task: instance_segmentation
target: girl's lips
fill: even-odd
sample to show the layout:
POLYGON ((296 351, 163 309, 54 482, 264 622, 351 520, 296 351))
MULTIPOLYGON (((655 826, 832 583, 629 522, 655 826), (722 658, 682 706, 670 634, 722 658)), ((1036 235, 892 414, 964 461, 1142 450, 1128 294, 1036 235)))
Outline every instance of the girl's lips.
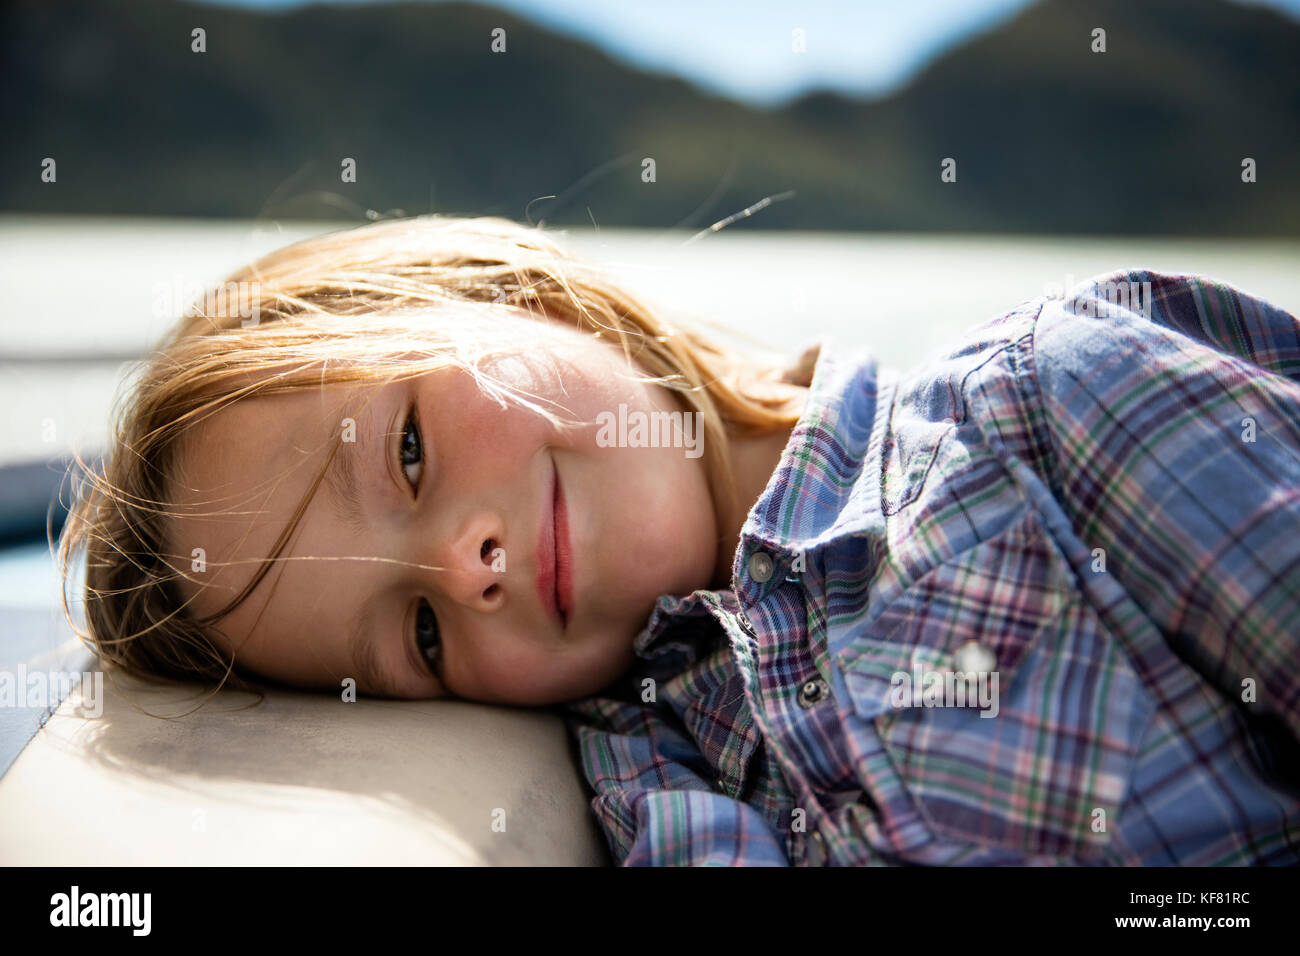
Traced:
POLYGON ((567 509, 561 481, 556 469, 554 475, 554 499, 553 503, 555 558, 555 590, 560 613, 566 624, 573 612, 572 555, 569 532, 567 509))
POLYGON ((567 518, 562 489, 557 471, 552 463, 552 479, 542 518, 536 554, 538 571, 537 587, 543 608, 558 620, 562 628, 567 627, 567 620, 572 608, 571 559, 567 518))

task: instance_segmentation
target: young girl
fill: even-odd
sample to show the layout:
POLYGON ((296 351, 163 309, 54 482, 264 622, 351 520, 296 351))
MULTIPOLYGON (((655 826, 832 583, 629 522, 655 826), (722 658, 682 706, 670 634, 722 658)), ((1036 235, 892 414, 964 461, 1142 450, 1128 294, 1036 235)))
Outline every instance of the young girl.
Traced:
POLYGON ((664 320, 542 234, 502 220, 432 218, 378 224, 294 244, 236 274, 163 340, 118 410, 113 450, 70 514, 59 552, 64 572, 85 548, 88 639, 104 659, 136 673, 216 683, 266 682, 405 698, 446 696, 557 709, 575 734, 596 814, 619 863, 1293 863, 1300 861, 1296 742, 1300 735, 1300 328, 1293 316, 1212 279, 1122 272, 1023 304, 905 376, 826 343, 784 370, 733 355, 684 323, 664 320))

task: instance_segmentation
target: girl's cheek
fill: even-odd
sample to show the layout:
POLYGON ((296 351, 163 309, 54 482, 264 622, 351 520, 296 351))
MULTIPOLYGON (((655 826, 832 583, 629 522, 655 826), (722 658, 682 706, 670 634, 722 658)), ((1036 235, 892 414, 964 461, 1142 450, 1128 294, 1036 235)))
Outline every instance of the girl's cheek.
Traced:
POLYGON ((467 382, 458 382, 454 388, 442 390, 438 394, 422 396, 422 407, 433 425, 429 437, 435 447, 434 451, 459 462, 462 456, 472 456, 469 460, 491 459, 499 456, 526 433, 526 423, 521 421, 523 411, 512 405, 503 410, 491 396, 481 393, 471 377, 467 382))

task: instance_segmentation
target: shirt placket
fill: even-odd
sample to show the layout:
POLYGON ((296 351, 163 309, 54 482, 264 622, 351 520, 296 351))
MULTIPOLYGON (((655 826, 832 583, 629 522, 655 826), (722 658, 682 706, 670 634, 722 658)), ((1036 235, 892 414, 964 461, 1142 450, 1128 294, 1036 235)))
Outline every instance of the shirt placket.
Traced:
MULTIPOLYGON (((805 586, 802 577, 790 570, 793 562, 778 549, 747 542, 741 546, 749 551, 742 564, 742 573, 733 583, 732 591, 736 601, 734 616, 735 623, 746 636, 752 654, 757 655, 759 632, 750 613, 779 586, 786 585, 805 586)), ((818 808, 808 807, 804 819, 805 830, 791 830, 788 846, 791 859, 796 865, 821 866, 833 863, 826 836, 819 830, 826 817, 818 808)), ((830 704, 832 696, 829 682, 819 676, 805 680, 796 693, 797 706, 805 710, 830 704)))

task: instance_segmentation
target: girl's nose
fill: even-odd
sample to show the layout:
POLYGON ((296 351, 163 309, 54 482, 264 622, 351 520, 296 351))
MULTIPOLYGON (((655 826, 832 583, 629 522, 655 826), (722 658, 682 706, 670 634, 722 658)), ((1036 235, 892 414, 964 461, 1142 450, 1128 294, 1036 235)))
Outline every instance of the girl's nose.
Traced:
POLYGON ((430 562, 447 570, 431 572, 435 578, 435 585, 453 601, 479 611, 494 611, 505 600, 506 561, 505 550, 501 543, 500 529, 488 516, 469 523, 448 547, 435 549, 438 560, 430 562))

